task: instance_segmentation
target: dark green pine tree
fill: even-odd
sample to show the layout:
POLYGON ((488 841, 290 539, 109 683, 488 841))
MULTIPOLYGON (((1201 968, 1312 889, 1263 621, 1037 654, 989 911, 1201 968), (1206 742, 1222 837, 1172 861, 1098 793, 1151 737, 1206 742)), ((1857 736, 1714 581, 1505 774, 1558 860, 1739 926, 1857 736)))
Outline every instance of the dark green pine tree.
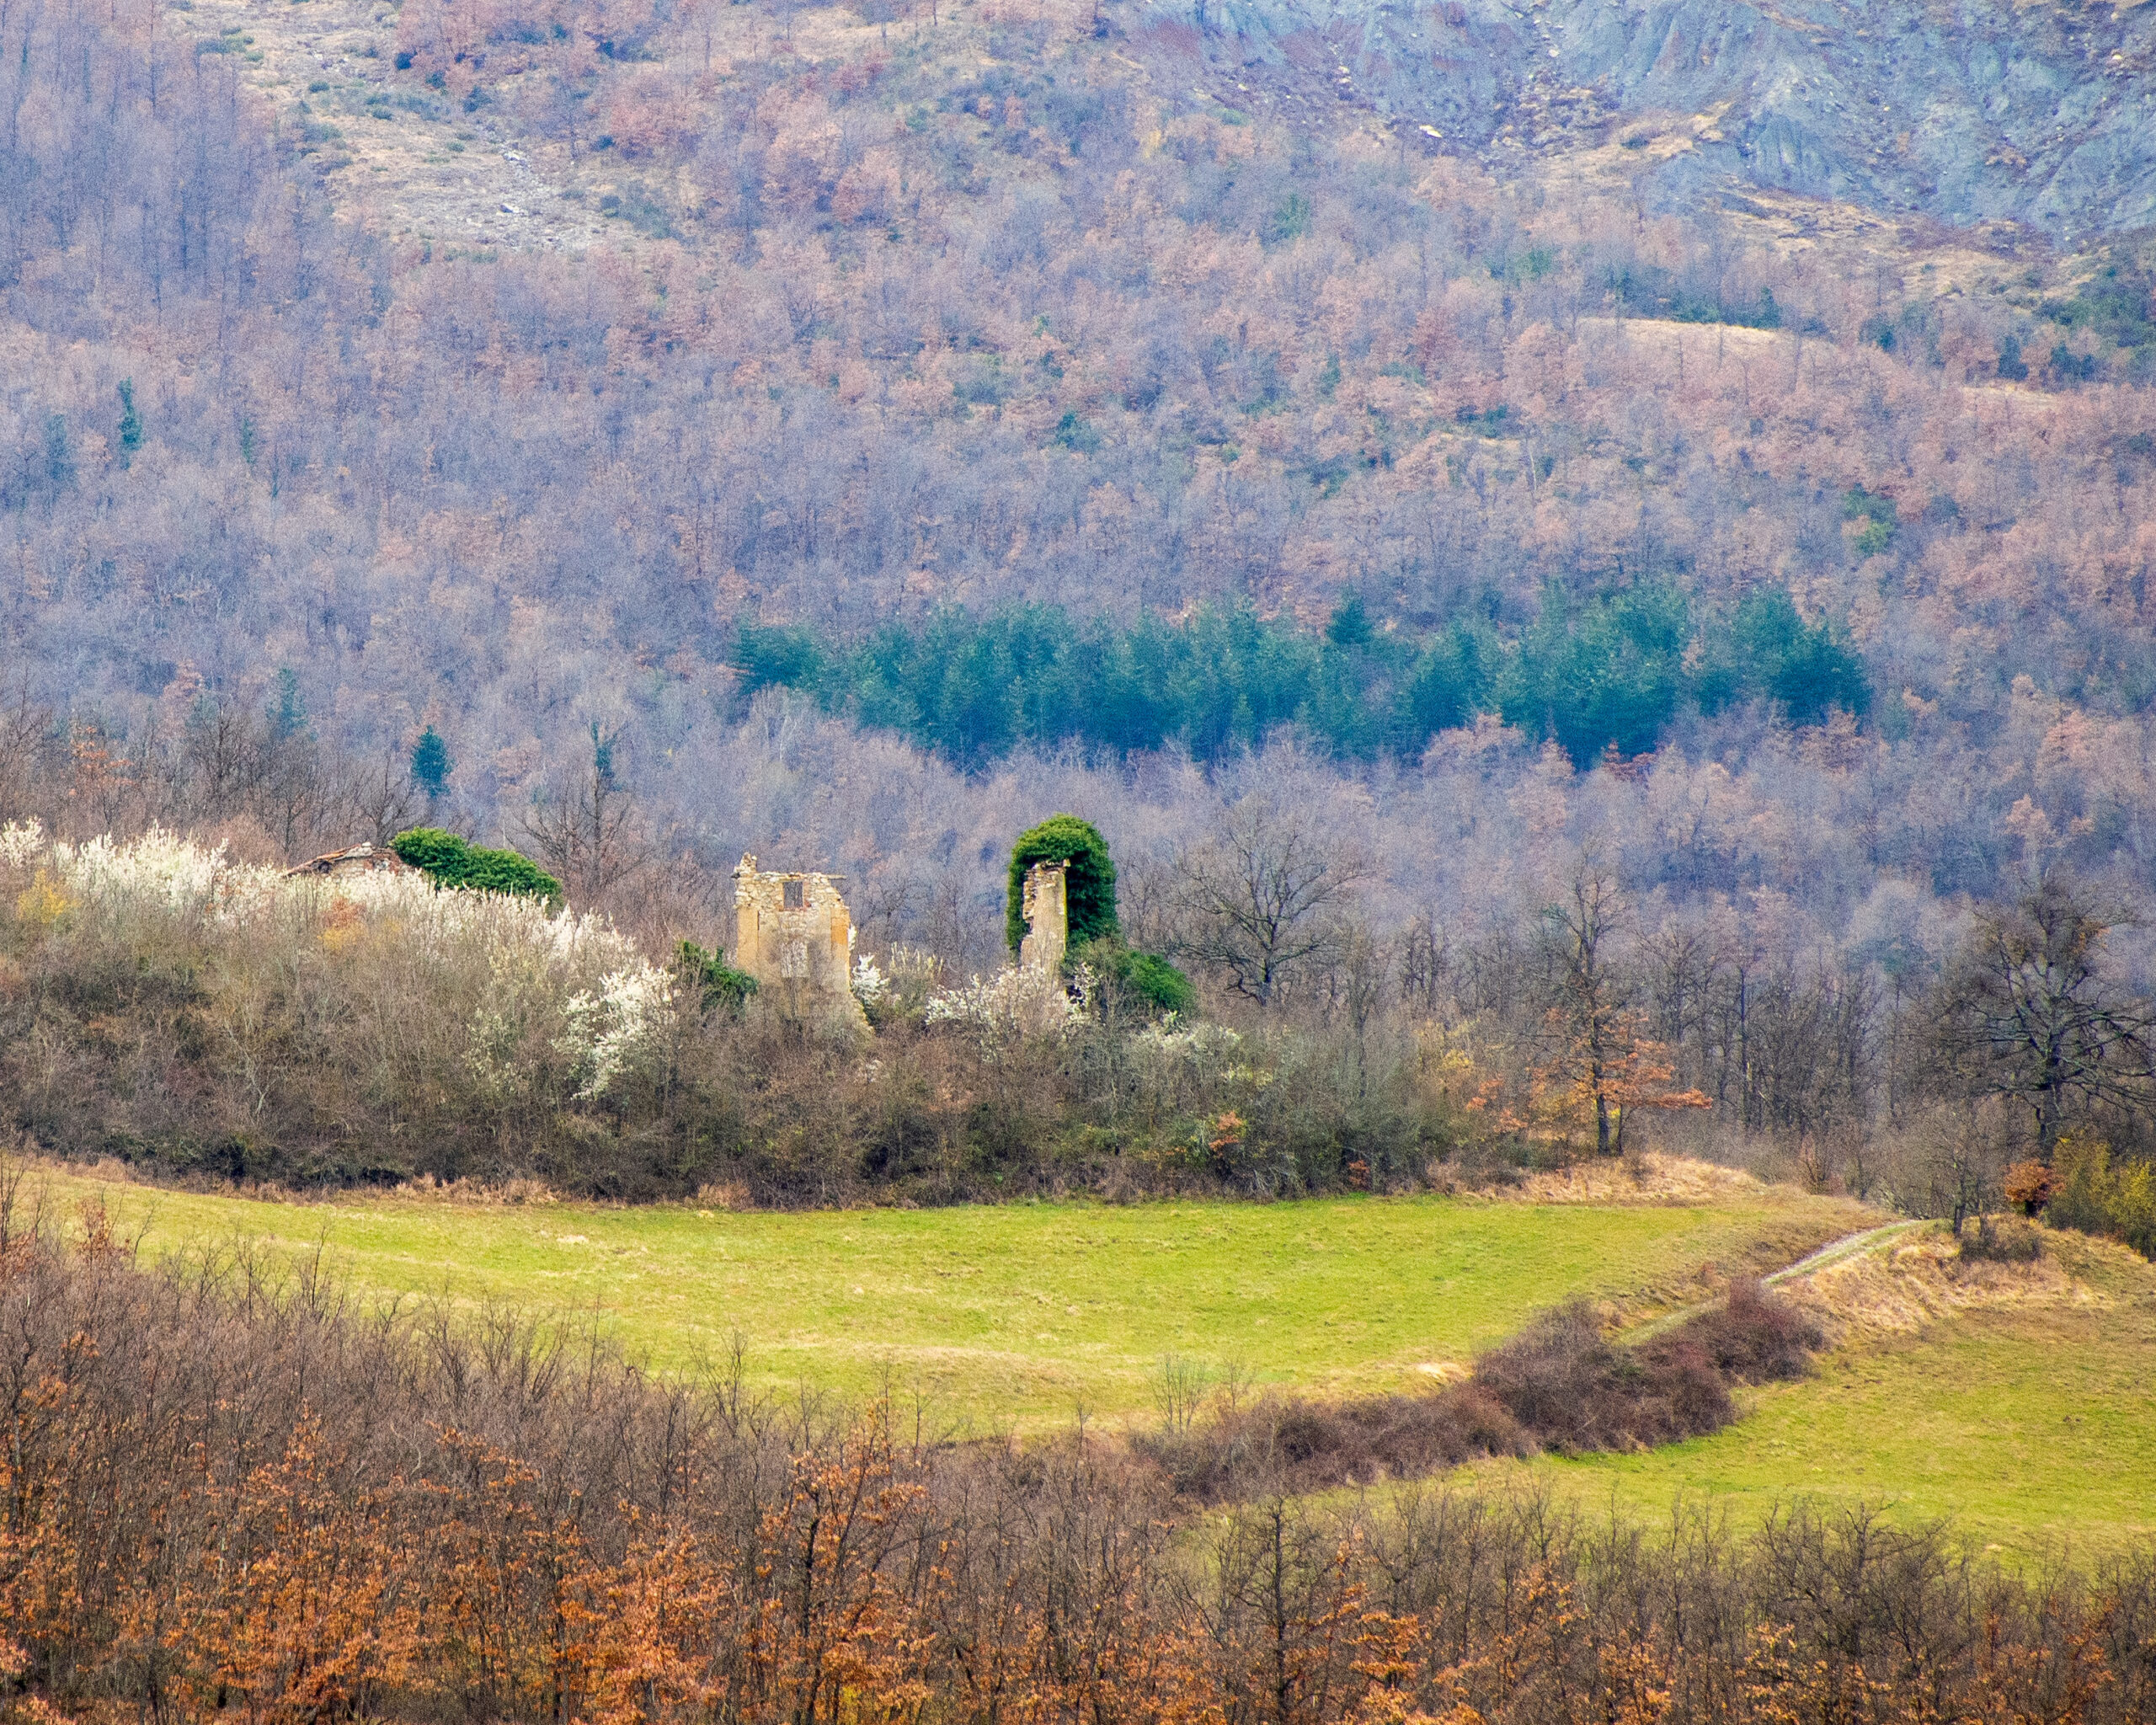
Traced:
POLYGON ((446 779, 453 766, 444 741, 430 725, 424 729, 413 748, 411 756, 411 777, 432 799, 443 794, 446 779))
POLYGON ((123 409, 118 429, 122 465, 127 466, 133 452, 140 447, 143 439, 142 425, 135 405, 133 385, 131 378, 123 380, 118 385, 118 393, 123 409))

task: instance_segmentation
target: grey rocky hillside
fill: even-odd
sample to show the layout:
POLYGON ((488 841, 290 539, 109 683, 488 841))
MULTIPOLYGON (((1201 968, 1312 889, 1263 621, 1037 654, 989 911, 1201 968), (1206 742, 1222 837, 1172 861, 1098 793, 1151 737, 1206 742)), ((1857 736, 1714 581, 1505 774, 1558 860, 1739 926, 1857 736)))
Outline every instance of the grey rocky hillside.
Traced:
POLYGON ((2156 7, 1999 4, 1860 6, 1794 0, 1785 6, 1552 0, 1534 5, 1468 0, 1433 6, 1248 0, 1187 7, 1177 1, 1131 9, 1131 33, 1201 53, 1214 69, 1280 100, 1358 100, 1393 118, 1426 146, 1498 152, 1599 142, 1611 120, 1636 153, 1643 190, 1665 207, 1753 186, 1854 201, 1959 223, 2011 218, 2061 238, 2143 228, 2156 220, 2156 110, 2148 71, 2156 56, 2156 7), (1654 132, 1674 126, 1687 148, 1650 149, 1654 132))

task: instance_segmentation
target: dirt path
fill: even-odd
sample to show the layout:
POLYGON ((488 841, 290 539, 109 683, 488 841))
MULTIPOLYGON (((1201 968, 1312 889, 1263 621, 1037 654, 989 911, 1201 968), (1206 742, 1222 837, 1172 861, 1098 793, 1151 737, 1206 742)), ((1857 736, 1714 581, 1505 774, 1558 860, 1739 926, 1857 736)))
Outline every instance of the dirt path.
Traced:
POLYGON ((1862 1231, 1831 1242, 1798 1262, 1762 1278, 1763 1284, 1771 1286, 1796 1279, 1862 1253, 1879 1241, 1925 1226, 1921 1220, 1909 1220, 1862 1231))
POLYGON ((568 168, 565 151, 530 148, 484 108, 467 115, 460 102, 394 74, 396 12, 382 0, 194 0, 191 7, 167 13, 175 32, 196 51, 231 54, 246 78, 273 102, 280 127, 302 133, 304 148, 322 168, 341 214, 385 237, 445 246, 582 249, 620 232, 581 199, 563 195, 568 168))
MULTIPOLYGON (((1800 1260, 1761 1278, 1762 1285, 1776 1287, 1863 1254, 1883 1241, 1927 1225, 1912 1219, 1862 1230, 1832 1241, 1800 1260)), ((1642 1341, 1665 1332, 1714 1307, 1714 1300, 1698 1302, 1654 1319, 1624 1333, 1622 1339, 1628 1343, 1642 1341)))

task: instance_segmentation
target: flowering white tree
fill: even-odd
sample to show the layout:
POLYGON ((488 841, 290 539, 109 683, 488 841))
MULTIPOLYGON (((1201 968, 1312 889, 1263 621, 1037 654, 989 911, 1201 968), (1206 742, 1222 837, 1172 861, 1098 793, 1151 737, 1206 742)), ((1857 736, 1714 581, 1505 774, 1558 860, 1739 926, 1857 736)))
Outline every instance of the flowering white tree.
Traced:
POLYGON ((92 940, 194 942, 200 948, 205 1020, 248 1071, 276 1036, 275 1001, 333 1032, 363 1067, 409 1080, 428 1071, 456 1071, 496 1108, 561 1094, 590 1102, 646 1064, 663 1043, 674 1005, 671 980, 603 916, 556 911, 530 897, 439 888, 424 875, 403 871, 297 877, 232 861, 223 852, 155 827, 135 839, 52 842, 35 822, 0 828, 0 867, 29 876, 42 921, 92 940))
POLYGON ((947 1023, 974 1029, 989 1046, 1028 1036, 1059 1036, 1067 1033, 1085 1020, 1096 981, 1089 968, 1082 965, 1067 980, 1036 966, 1011 966, 984 979, 975 975, 965 986, 933 993, 926 1001, 924 1016, 930 1024, 947 1023))

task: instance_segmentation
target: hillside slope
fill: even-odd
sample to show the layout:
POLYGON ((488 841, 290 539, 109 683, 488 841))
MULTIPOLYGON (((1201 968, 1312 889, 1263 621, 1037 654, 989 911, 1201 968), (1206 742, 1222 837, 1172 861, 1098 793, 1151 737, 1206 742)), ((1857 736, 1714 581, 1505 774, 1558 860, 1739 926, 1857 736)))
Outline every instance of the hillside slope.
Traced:
MULTIPOLYGON (((2055 237, 2143 227, 2156 221, 2156 100, 2148 75, 2156 55, 2156 8, 2004 4, 1858 6, 1822 0, 1726 6, 1695 0, 1613 5, 1575 0, 1517 6, 1491 0, 1418 8, 1299 0, 1240 0, 1198 8, 1207 59, 1244 72, 1315 76, 1406 122, 1497 155, 1527 145, 1564 149, 1612 122, 1644 143, 1640 121, 1702 115, 1710 122, 1673 157, 1640 159, 1657 200, 1674 205, 1737 182, 1925 214, 1956 225, 2001 217, 2036 224, 2055 237)), ((1154 5, 1139 13, 1155 38, 1199 46, 1187 8, 1154 5)))
POLYGON ((2025 1556, 2113 1553, 2134 1549, 2156 1531, 2156 1511, 2147 1487, 2156 1451, 2156 1271, 2129 1251, 2067 1231, 2044 1233, 2044 1257, 2031 1265, 1961 1263, 1939 1232, 1897 1236, 1781 1290, 1826 1326, 1833 1344, 1810 1379, 1749 1391, 1743 1418, 1724 1431, 1646 1454, 1538 1462, 1532 1469, 1598 1510, 1613 1500, 1657 1519, 1676 1502, 1707 1500, 1742 1523, 1764 1518, 1798 1495, 1845 1509, 1865 1504, 1907 1525, 1948 1519, 1959 1536, 2004 1546, 2025 1556))

